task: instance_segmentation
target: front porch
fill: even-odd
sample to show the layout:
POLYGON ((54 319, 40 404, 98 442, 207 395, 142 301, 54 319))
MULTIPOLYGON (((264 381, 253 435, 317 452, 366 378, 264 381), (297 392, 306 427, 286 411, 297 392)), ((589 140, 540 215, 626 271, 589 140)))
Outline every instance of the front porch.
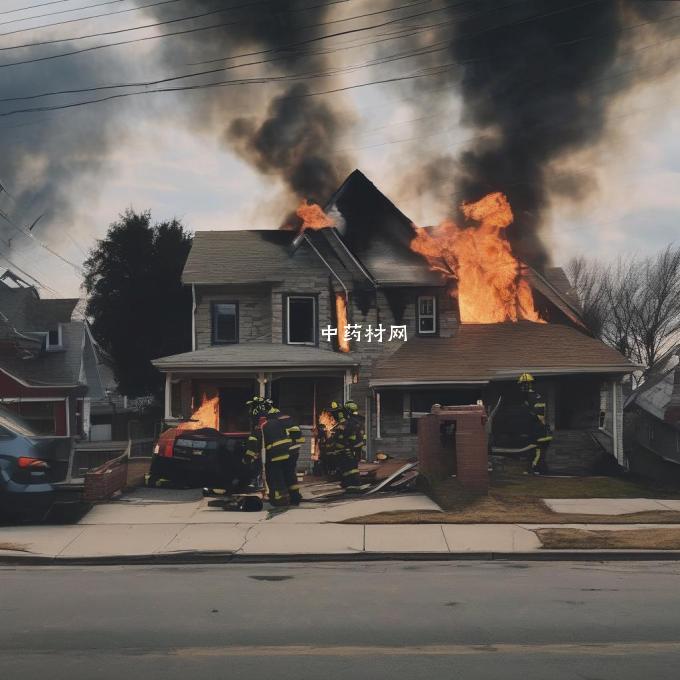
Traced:
POLYGON ((255 394, 271 398, 277 406, 297 420, 305 434, 305 443, 300 453, 299 468, 309 470, 316 453, 316 442, 311 433, 321 412, 334 400, 340 401, 349 398, 351 386, 358 378, 357 363, 347 355, 313 347, 250 343, 215 347, 156 360, 154 364, 166 377, 165 400, 165 420, 192 418, 199 421, 201 426, 214 428, 222 432, 248 432, 250 428, 245 402, 255 394))

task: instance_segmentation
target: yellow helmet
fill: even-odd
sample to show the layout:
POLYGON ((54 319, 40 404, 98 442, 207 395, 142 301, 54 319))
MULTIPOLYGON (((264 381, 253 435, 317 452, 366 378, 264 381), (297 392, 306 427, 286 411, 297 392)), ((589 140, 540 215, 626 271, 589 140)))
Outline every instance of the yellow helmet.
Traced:
POLYGON ((519 377, 517 382, 521 385, 526 384, 530 384, 534 382, 534 378, 530 373, 526 372, 523 372, 519 377))

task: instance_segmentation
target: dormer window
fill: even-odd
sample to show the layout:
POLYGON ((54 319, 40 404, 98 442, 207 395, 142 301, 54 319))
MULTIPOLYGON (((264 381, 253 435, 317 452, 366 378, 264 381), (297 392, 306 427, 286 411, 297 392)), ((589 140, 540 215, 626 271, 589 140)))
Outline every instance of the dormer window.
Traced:
POLYGON ((46 348, 48 351, 53 350, 63 349, 62 331, 61 324, 55 329, 50 330, 46 335, 46 348))
POLYGON ((433 295, 425 295, 417 297, 417 324, 418 334, 423 335, 432 335, 436 334, 436 297, 433 295))

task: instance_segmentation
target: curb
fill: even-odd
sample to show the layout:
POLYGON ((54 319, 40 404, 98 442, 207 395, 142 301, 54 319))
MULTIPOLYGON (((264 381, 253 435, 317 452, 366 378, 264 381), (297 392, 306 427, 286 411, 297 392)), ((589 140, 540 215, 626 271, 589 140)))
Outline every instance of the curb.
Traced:
POLYGON ((0 555, 0 566, 135 566, 187 564, 206 564, 331 563, 404 561, 440 562, 461 561, 529 561, 534 562, 557 561, 588 562, 617 561, 680 561, 680 551, 646 550, 577 551, 573 550, 555 551, 555 550, 526 552, 398 553, 387 552, 377 553, 303 554, 272 554, 250 555, 221 552, 197 551, 177 553, 121 556, 121 555, 81 557, 55 557, 32 555, 0 555))

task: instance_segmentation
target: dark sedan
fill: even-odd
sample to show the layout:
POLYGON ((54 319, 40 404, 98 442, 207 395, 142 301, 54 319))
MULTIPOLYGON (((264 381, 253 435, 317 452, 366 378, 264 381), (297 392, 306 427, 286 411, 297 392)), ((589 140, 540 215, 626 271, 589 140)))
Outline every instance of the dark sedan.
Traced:
POLYGON ((67 471, 67 463, 57 459, 59 440, 38 435, 27 422, 7 409, 0 406, 0 518, 4 520, 21 521, 39 521, 45 518, 54 503, 57 494, 54 484, 65 479, 67 471))

